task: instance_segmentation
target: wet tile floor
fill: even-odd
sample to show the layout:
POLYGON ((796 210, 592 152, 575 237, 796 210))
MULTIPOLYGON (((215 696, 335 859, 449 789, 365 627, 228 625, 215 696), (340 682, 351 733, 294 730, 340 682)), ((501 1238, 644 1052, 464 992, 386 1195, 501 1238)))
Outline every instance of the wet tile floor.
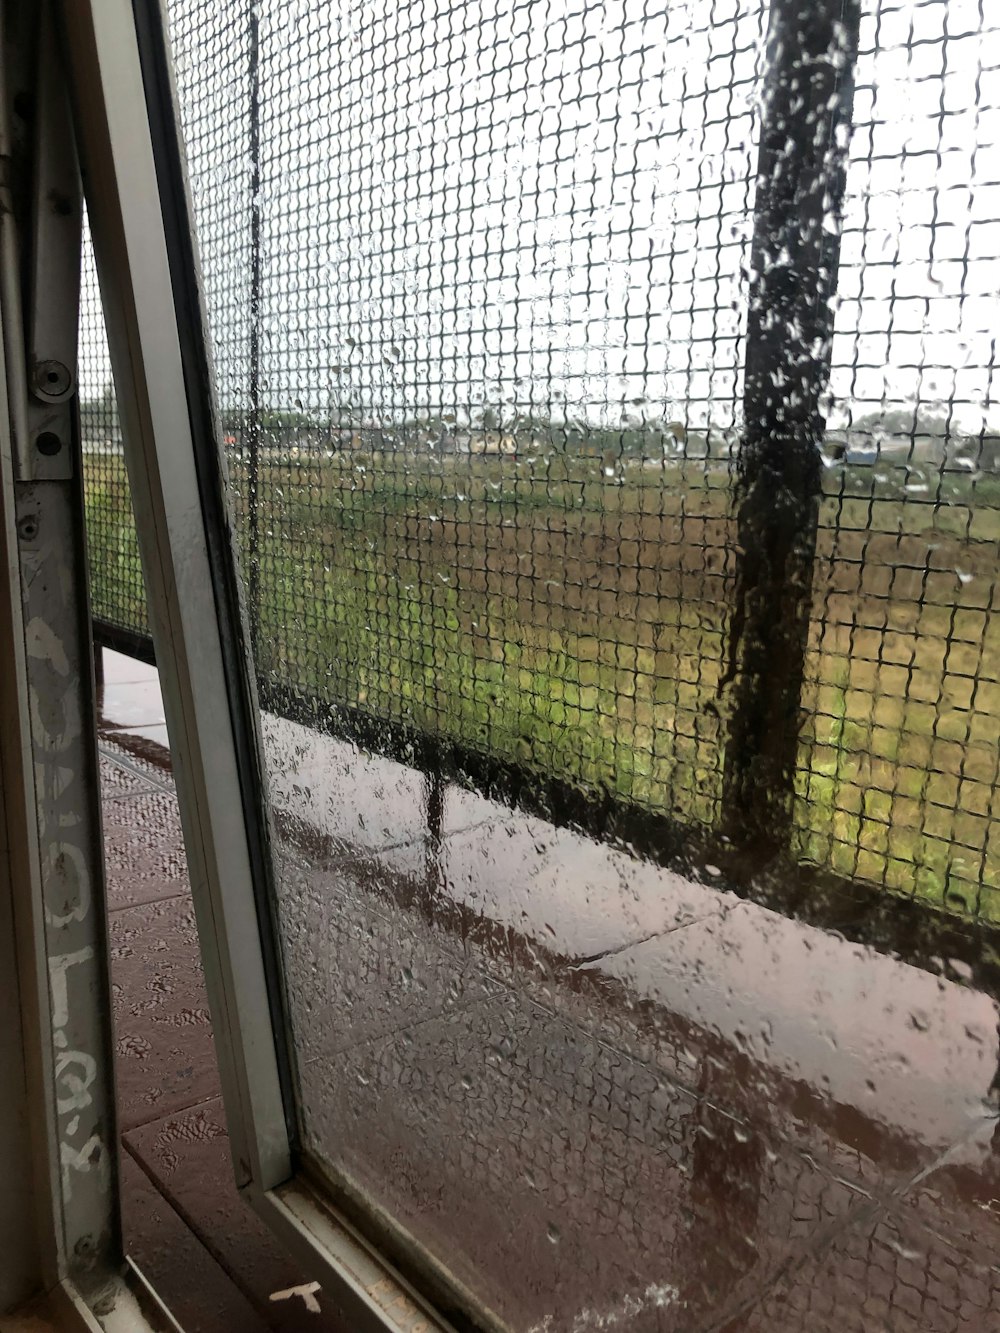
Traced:
POLYGON ((322 1292, 317 1291, 237 1196, 232 1177, 218 1076, 156 670, 106 650, 99 729, 116 1034, 116 1065, 121 1141, 123 1209, 128 1249, 187 1333, 255 1333, 259 1331, 346 1333, 322 1292))
MULTIPOLYGON (((455 1267, 519 1333, 616 1328, 662 1333, 1000 1333, 1000 1160, 993 1150, 995 1115, 987 1096, 996 1063, 996 1007, 988 997, 701 886, 627 868, 599 847, 453 791, 428 856, 423 787, 409 771, 270 722, 271 752, 290 756, 272 794, 282 836, 282 910, 308 1145, 321 1164, 336 1143, 339 1165, 455 1267)), ((270 1299, 304 1282, 234 1193, 155 673, 106 653, 102 747, 127 1216, 132 1251, 188 1330, 337 1327, 323 1292, 315 1315, 299 1296, 270 1299)))

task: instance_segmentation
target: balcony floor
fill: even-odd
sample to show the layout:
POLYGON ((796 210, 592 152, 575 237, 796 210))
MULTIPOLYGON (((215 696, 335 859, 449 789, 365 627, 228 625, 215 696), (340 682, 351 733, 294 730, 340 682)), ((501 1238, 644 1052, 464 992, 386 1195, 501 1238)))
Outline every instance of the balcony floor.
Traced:
POLYGON ((100 693, 100 744, 116 1034, 116 1070, 122 1151, 124 1217, 128 1250, 188 1333, 253 1333, 264 1329, 345 1333, 322 1292, 316 1291, 235 1193, 219 1084, 156 669, 105 650, 105 683, 100 693))
MULTIPOLYGON (((325 1108, 337 1127, 364 1125, 365 1134, 341 1136, 355 1177, 392 1180, 392 1208, 439 1243, 473 1253, 503 1300, 504 1275, 544 1302, 579 1272, 573 1320, 513 1319, 519 1333, 614 1328, 661 1333, 986 1333, 1000 1329, 1000 1161, 994 1149, 995 1110, 987 1095, 996 1061, 995 1006, 986 996, 704 888, 681 886, 682 914, 632 939, 590 938, 585 912, 560 915, 558 894, 573 866, 591 887, 601 880, 592 853, 560 835, 545 852, 551 881, 535 873, 531 905, 560 937, 562 955, 533 946, 533 927, 485 933, 480 923, 539 849, 538 830, 508 813, 498 854, 496 825, 471 808, 444 834, 436 868, 436 925, 413 895, 384 888, 420 878, 403 843, 383 848, 380 871, 341 830, 326 829, 302 859, 288 926, 330 953, 300 1003, 303 1086, 321 1156, 325 1108), (307 1027, 306 1013, 342 1010, 348 995, 353 1016, 339 1029, 307 1027), (421 993, 389 994, 395 974, 422 977, 421 993), (336 1060, 341 1075, 322 1108, 322 1075, 336 1060), (437 1173, 469 1186, 434 1198, 437 1173), (462 885, 481 893, 474 921, 462 885), (442 919, 454 922, 455 940, 442 940, 442 919), (322 896, 323 919, 309 915, 322 896)), ((107 652, 100 727, 126 1217, 129 1249, 189 1333, 340 1328, 326 1297, 307 1283, 235 1195, 156 671, 107 652)), ((365 830, 406 810, 400 783, 368 756, 354 802, 371 799, 365 830)), ((595 931, 615 920, 607 899, 593 917, 595 931)))

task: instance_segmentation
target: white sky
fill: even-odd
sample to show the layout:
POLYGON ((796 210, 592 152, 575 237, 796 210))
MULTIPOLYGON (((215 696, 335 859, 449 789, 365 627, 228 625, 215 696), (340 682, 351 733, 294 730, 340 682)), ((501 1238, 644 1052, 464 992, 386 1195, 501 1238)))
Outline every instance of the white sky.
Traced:
MULTIPOLYGON (((670 0, 661 8, 639 0, 483 0, 332 6, 317 0, 266 0, 261 27, 264 396, 274 404, 355 408, 364 419, 459 410, 477 402, 616 424, 648 417, 729 428, 740 393, 740 337, 745 321, 759 76, 766 16, 758 0, 670 0)), ((1000 416, 988 403, 994 332, 1000 321, 1000 16, 981 33, 978 0, 865 1, 833 361, 834 421, 916 401, 932 416, 956 397, 956 424, 973 431, 1000 416)), ((175 0, 170 9, 222 399, 245 399, 249 215, 245 4, 175 0)), ((95 353, 83 373, 84 394, 99 391, 107 360, 95 353)))

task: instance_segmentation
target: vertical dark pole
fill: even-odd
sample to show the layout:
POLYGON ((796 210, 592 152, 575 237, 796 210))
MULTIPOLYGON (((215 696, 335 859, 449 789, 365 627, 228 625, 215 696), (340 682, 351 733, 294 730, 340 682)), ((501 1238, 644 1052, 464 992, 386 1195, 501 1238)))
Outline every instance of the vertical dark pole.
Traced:
MULTIPOLYGON (((766 1138, 755 1125, 748 1132, 747 1121, 760 1111, 756 1105, 742 1105, 738 1089, 754 1087, 746 1061, 738 1059, 738 1069, 724 1070, 715 1056, 706 1052, 701 1057, 697 1080, 698 1098, 687 1124, 691 1137, 688 1153, 689 1190, 684 1225, 678 1236, 682 1256, 681 1271, 693 1303, 712 1301, 718 1292, 731 1292, 760 1262, 757 1241, 761 1208, 769 1202, 764 1195, 766 1138)), ((724 1325, 724 1333, 736 1333, 739 1323, 736 1319, 724 1325)))
POLYGON ((443 875, 441 857, 444 816, 445 784, 439 768, 434 767, 426 774, 426 873, 428 890, 433 895, 443 888, 443 875))
POLYGON ((790 830, 821 483, 822 395, 828 383, 839 248, 839 219, 843 200, 859 19, 859 0, 772 0, 766 50, 745 366, 744 423, 736 477, 738 559, 729 666, 722 685, 733 690, 730 731, 725 759, 723 820, 727 834, 752 867, 766 863, 786 847, 790 830))
POLYGON ((250 318, 248 360, 249 394, 245 445, 247 512, 247 590, 251 648, 255 658, 259 663, 260 625, 260 496, 261 398, 260 371, 261 316, 261 223, 259 22, 256 0, 251 0, 248 15, 249 25, 248 38, 250 195, 250 318))

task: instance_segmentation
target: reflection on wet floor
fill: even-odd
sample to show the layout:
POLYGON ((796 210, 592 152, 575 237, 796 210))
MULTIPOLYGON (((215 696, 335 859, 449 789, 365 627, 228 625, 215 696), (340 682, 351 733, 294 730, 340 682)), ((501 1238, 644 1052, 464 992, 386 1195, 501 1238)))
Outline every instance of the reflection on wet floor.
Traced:
POLYGON ((282 852, 280 909, 308 1149, 336 1176, 381 1205, 504 1322, 518 1330, 624 1326, 653 1330, 987 1327, 1000 1319, 1000 1285, 989 1245, 1000 1238, 995 1209, 994 1106, 987 1100, 996 1065, 996 1006, 982 993, 663 870, 455 787, 434 798, 421 774, 282 721, 267 719, 267 745, 282 852))
MULTIPOLYGON (((652 1333, 882 1331, 894 1333, 1000 1330, 1000 1173, 993 1149, 997 1006, 949 967, 939 976, 662 870, 454 787, 431 792, 423 775, 284 722, 266 719, 266 733, 281 860, 279 904, 307 1150, 342 1186, 373 1199, 504 1324, 523 1333, 619 1328, 652 1333)), ((153 720, 141 717, 114 738, 140 750, 153 720)), ((175 806, 161 806, 153 817, 164 838, 176 837, 175 806)))

